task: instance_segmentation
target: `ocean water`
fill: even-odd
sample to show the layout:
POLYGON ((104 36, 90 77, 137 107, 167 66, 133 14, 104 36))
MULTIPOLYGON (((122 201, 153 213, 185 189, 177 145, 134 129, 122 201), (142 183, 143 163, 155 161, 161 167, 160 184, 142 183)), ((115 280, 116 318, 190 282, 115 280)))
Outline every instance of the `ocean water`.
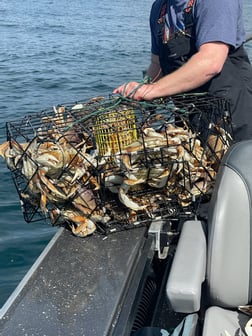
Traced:
MULTIPOLYGON (((148 66, 150 55, 150 38, 148 22, 149 10, 153 0, 129 0, 125 1, 105 0, 39 0, 0 0, 0 31, 1 35, 0 54, 0 143, 6 140, 5 123, 16 119, 30 112, 38 112, 44 109, 61 103, 72 102, 102 95, 108 96, 119 84, 129 80, 141 80, 143 70, 148 66)), ((4 303, 55 232, 56 228, 42 222, 27 224, 23 218, 17 193, 9 172, 3 161, 0 157, 0 307, 4 303)), ((250 19, 252 12, 252 5, 251 0, 244 0, 244 15, 247 32, 252 32, 252 24, 250 19)), ((252 61, 252 40, 247 46, 250 57, 252 61)))

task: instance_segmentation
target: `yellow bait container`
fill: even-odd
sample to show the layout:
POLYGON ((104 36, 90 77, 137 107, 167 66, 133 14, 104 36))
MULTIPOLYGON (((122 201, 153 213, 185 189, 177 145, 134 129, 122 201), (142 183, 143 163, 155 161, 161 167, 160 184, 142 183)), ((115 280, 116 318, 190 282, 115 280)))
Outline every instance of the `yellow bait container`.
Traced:
POLYGON ((120 151, 133 142, 137 139, 137 129, 135 115, 134 110, 127 107, 121 107, 120 110, 109 111, 102 113, 96 117, 96 121, 94 129, 94 132, 99 152, 99 155, 103 156, 107 153, 115 154, 120 151))

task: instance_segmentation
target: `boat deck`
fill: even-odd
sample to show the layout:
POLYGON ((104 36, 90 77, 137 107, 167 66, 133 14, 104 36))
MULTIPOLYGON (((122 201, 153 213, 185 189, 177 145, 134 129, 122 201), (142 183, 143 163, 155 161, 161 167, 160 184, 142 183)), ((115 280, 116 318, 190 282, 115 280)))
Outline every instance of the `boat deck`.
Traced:
POLYGON ((93 235, 84 239, 75 237, 68 231, 61 229, 55 235, 36 262, 0 311, 0 336, 44 335, 68 335, 80 336, 125 335, 130 334, 130 321, 136 293, 146 261, 150 253, 151 239, 146 237, 146 228, 138 228, 137 229, 115 233, 108 236, 93 235))

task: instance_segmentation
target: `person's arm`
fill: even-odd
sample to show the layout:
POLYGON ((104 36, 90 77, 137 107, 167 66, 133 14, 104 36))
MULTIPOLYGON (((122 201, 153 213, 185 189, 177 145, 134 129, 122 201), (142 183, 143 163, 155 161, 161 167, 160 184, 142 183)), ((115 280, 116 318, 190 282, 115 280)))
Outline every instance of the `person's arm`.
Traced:
POLYGON ((190 91, 199 87, 206 83, 222 71, 222 68, 229 52, 229 46, 223 43, 217 42, 210 42, 202 45, 197 53, 192 56, 187 63, 172 73, 163 77, 153 84, 145 84, 136 89, 140 84, 136 82, 132 82, 123 85, 114 90, 114 93, 124 94, 124 96, 128 96, 136 100, 151 100, 156 98, 163 97, 190 91))
POLYGON ((152 82, 155 82, 163 76, 162 71, 160 66, 159 57, 158 55, 152 54, 151 55, 151 62, 147 70, 146 75, 149 76, 152 82))

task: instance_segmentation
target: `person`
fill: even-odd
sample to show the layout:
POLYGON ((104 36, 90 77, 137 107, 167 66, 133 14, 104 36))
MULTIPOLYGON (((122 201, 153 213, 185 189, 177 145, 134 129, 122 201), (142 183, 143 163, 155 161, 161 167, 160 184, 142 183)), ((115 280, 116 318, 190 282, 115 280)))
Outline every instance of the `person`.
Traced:
POLYGON ((230 107, 234 132, 234 137, 236 141, 252 138, 252 68, 247 54, 243 45, 245 41, 245 33, 243 21, 242 0, 188 0, 156 0, 152 5, 150 16, 151 42, 151 62, 146 74, 152 79, 149 84, 145 83, 131 82, 121 85, 112 92, 138 100, 148 100, 188 92, 207 92, 212 95, 226 98, 230 103, 230 107))

